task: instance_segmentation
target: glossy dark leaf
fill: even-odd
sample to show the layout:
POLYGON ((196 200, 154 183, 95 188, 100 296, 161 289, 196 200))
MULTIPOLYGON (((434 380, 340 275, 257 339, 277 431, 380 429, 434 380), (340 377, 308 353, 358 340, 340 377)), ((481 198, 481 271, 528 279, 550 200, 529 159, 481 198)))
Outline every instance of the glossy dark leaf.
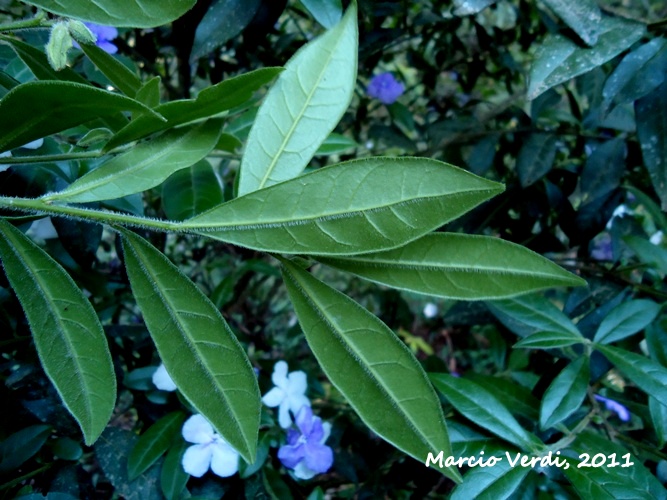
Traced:
POLYGON ((185 420, 185 414, 179 411, 168 414, 156 422, 142 434, 134 446, 128 458, 128 478, 132 481, 155 463, 167 450, 177 434, 180 432, 182 424, 185 420))
POLYGON ((650 175, 653 186, 661 201, 662 210, 667 212, 667 80, 649 94, 635 102, 635 110, 637 125, 637 134, 641 146, 644 163, 650 175))
POLYGON ((590 376, 589 361, 588 357, 582 356, 569 364, 550 384, 543 396, 540 412, 540 428, 546 429, 563 421, 578 409, 585 398, 590 376))

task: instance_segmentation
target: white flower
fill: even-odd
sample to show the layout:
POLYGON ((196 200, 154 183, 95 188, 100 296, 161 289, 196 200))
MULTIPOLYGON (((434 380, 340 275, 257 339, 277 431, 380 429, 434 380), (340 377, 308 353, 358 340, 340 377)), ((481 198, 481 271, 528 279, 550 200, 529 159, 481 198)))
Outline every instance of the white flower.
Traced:
POLYGON ((660 245, 664 237, 663 231, 659 230, 651 236, 649 240, 652 244, 656 245, 660 245))
POLYGON ((238 471, 239 455, 213 428, 209 422, 200 414, 194 414, 184 424, 182 430, 183 438, 187 441, 195 444, 187 448, 183 456, 182 463, 183 469, 192 476, 201 477, 210 469, 217 475, 221 477, 228 477, 233 475, 238 471))
POLYGON ((44 240, 49 239, 58 238, 58 233, 53 225, 50 217, 45 217, 47 218, 40 219, 33 222, 30 227, 25 234, 34 239, 40 240, 44 240))
POLYGON ((304 405, 310 406, 310 402, 305 395, 307 387, 307 379, 306 374, 302 371, 295 371, 288 374, 288 364, 284 361, 278 361, 274 366, 274 370, 272 376, 272 380, 276 387, 272 388, 268 393, 263 396, 262 402, 269 407, 279 407, 279 423, 282 428, 286 429, 290 427, 292 422, 289 412, 290 410, 295 416, 304 405))
POLYGON ((174 391, 178 388, 167 372, 164 364, 160 364, 152 376, 152 380, 155 386, 159 389, 165 391, 174 391))
POLYGON ((436 317, 438 313, 438 308, 436 304, 429 302, 424 306, 423 313, 424 316, 429 319, 436 317))

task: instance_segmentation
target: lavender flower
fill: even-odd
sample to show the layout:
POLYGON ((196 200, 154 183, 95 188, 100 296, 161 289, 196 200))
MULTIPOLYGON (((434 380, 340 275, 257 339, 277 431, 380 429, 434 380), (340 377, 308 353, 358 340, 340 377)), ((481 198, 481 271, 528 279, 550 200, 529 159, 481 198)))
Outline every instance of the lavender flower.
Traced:
POLYGON ((388 105, 393 103, 403 94, 405 89, 402 83, 398 82, 391 73, 382 73, 372 78, 367 88, 367 93, 370 97, 375 98, 388 105))
POLYGON ((279 448, 278 457, 284 466, 294 470, 295 476, 300 479, 309 479, 319 473, 323 473, 329 470, 333 463, 333 450, 324 444, 329 436, 331 428, 330 423, 323 423, 319 417, 314 417, 310 406, 303 406, 296 417, 296 424, 299 430, 292 429, 288 430, 287 443, 279 448))
POLYGON ((600 402, 603 403, 607 410, 612 412, 616 414, 621 421, 626 422, 630 420, 631 416, 629 411, 626 407, 619 403, 613 400, 598 395, 594 395, 595 399, 600 402))
MULTIPOLYGON (((108 26, 104 26, 86 22, 85 25, 96 38, 96 45, 109 54, 115 54, 118 50, 117 46, 110 42, 118 36, 118 30, 114 27, 108 26)), ((77 48, 81 48, 76 41, 72 44, 77 48)))

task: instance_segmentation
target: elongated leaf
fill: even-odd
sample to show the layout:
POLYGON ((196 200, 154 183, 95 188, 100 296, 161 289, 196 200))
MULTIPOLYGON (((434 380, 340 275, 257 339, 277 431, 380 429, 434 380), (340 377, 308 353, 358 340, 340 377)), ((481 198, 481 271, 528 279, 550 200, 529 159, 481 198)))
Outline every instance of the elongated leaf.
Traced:
POLYGON ((200 124, 168 131, 155 139, 142 143, 128 151, 112 158, 79 179, 62 191, 45 197, 49 200, 62 200, 79 203, 120 198, 132 194, 144 191, 160 184, 173 173, 196 163, 206 156, 215 147, 221 132, 221 123, 217 120, 211 120, 200 124))
MULTIPOLYGON (((530 472, 530 468, 517 466, 512 467, 507 459, 503 457, 494 465, 483 468, 474 468, 464 476, 463 483, 456 487, 449 500, 465 500, 476 499, 503 500, 511 497, 512 493, 516 490, 525 477, 530 472)), ((489 457, 484 456, 485 461, 489 459, 489 457)))
POLYGON ((342 16, 342 5, 341 0, 301 0, 302 3, 315 19, 319 23, 326 28, 329 29, 333 28, 340 20, 342 16))
POLYGON ((261 4, 261 0, 215 0, 210 6, 197 27, 190 57, 190 63, 194 64, 198 58, 206 55, 240 33, 253 18, 261 4))
POLYGON ((650 357, 660 364, 667 367, 667 332, 662 327, 659 322, 655 322, 646 328, 645 335, 646 340, 650 357))
POLYGON ((358 42, 356 5, 353 1, 339 24, 333 29, 302 47, 287 63, 283 72, 265 97, 249 135, 246 150, 240 167, 238 191, 240 196, 297 176, 302 172, 318 148, 337 124, 350 103, 356 81, 358 42))
POLYGON ((647 238, 633 235, 628 235, 623 238, 623 240, 636 255, 641 262, 654 267, 662 273, 667 274, 667 250, 650 242, 647 238))
POLYGON ((180 170, 172 175, 163 183, 162 192, 162 202, 165 213, 170 220, 183 220, 196 215, 219 204, 223 201, 223 189, 212 167, 205 159, 188 168, 180 170))
POLYGON ((532 133, 528 138, 523 145, 518 155, 516 167, 522 187, 526 187, 531 185, 542 177, 551 170, 556 154, 557 139, 555 135, 543 133, 532 133))
POLYGON ((641 389, 654 398, 663 405, 667 406, 667 368, 664 367, 644 356, 633 353, 626 350, 614 347, 602 345, 595 345, 595 348, 599 351, 626 376, 641 389))
POLYGON ((423 158, 388 158, 377 157, 338 164, 230 201, 183 223, 184 228, 198 231, 207 236, 254 249, 288 253, 307 253, 323 255, 352 254, 394 248, 423 235, 466 212, 502 190, 502 185, 481 178, 445 163, 423 158))
POLYGON ((79 288, 59 264, 9 223, 0 218, 0 254, 5 272, 26 314, 42 366, 58 392, 65 406, 78 422, 83 432, 86 444, 90 445, 99 437, 111 417, 116 397, 116 383, 110 354, 104 333, 94 310, 79 288))
POLYGON ((580 338, 581 334, 572 321, 548 300, 540 295, 529 295, 510 299, 487 302, 488 306, 493 314, 508 328, 518 335, 523 337, 538 332, 562 332, 565 336, 569 334, 580 338))
POLYGON ((541 449, 543 445, 538 438, 524 429, 516 420, 505 406, 491 393, 478 384, 468 380, 441 373, 429 373, 430 378, 437 390, 441 392, 450 403, 463 415, 479 426, 526 451, 536 451, 541 449))
POLYGON ((360 146, 352 139, 340 134, 332 133, 325 140, 315 153, 315 156, 323 156, 344 153, 342 152, 347 152, 360 146))
MULTIPOLYGON (((445 455, 452 455, 445 421, 439 401, 421 366, 410 351, 384 323, 343 294, 329 287, 289 261, 283 260, 283 274, 287 288, 306 338, 321 367, 331 381, 343 394, 362 419, 373 431, 398 448, 422 463, 430 452, 443 450, 445 455)), ((444 474, 456 481, 460 477, 454 467, 441 469, 444 474)))
POLYGON ((183 469, 182 464, 182 457, 188 445, 185 441, 180 440, 172 445, 167 454, 163 463, 160 480, 161 491, 167 500, 177 500, 181 498, 181 495, 190 477, 183 469))
POLYGON ((641 146, 644 163, 650 175, 653 186, 661 201, 661 207, 663 211, 667 211, 667 80, 649 94, 635 102, 635 109, 637 128, 637 134, 641 146))
POLYGON ((18 147, 29 142, 90 121, 96 118, 107 117, 126 110, 150 113, 157 120, 161 119, 149 108, 135 100, 86 85, 62 81, 34 81, 15 87, 0 100, 0 116, 7 117, 0 121, 0 152, 18 147))
POLYGON ((118 27, 150 28, 166 24, 180 17, 195 4, 196 0, 54 0, 25 0, 26 3, 40 7, 50 12, 63 16, 74 18, 93 23, 118 27))
POLYGON ((109 151, 121 145, 146 137, 150 134, 175 127, 187 123, 216 115, 242 104, 250 99, 255 91, 272 80, 283 68, 264 68, 231 78, 203 90, 193 99, 178 100, 162 104, 154 108, 156 112, 166 119, 166 122, 155 116, 144 115, 136 118, 114 136, 105 147, 104 151, 109 151))
POLYGON ((524 416, 532 420, 537 420, 539 413, 539 407, 540 403, 538 399, 532 395, 530 390, 523 386, 509 379, 499 377, 468 372, 466 378, 484 387, 495 395, 499 399, 503 401, 512 414, 524 416))
POLYGON ((20 430, 8 436, 0 445, 0 474, 6 474, 11 471, 17 469, 25 462, 37 453, 47 441, 52 432, 52 428, 47 425, 31 425, 20 430))
POLYGON ((644 25, 619 18, 603 17, 599 25, 599 39, 593 48, 581 48, 573 42, 561 35, 548 35, 539 50, 530 72, 530 79, 528 91, 528 98, 533 99, 548 89, 571 79, 605 63, 639 40, 646 30, 644 25))
POLYGON ((160 76, 156 76, 146 81, 137 91, 135 97, 137 100, 152 108, 156 107, 160 104, 161 92, 160 84, 161 80, 160 76))
POLYGON ((667 441, 667 406, 663 405, 656 399, 652 397, 649 397, 649 408, 652 422, 658 441, 659 448, 663 447, 667 441))
POLYGON ((132 481, 150 467, 166 452, 173 440, 174 436, 178 434, 185 419, 185 413, 178 411, 169 414, 163 417, 142 434, 129 455, 127 464, 129 481, 132 481))
POLYGON ((540 428, 546 429, 560 423, 577 410, 585 398, 590 376, 589 357, 581 356, 569 364, 552 382, 547 389, 543 397, 540 412, 540 428))
POLYGON ((255 375, 242 347, 217 309, 188 278, 183 275, 167 258, 139 236, 121 229, 127 271, 135 298, 167 371, 185 397, 248 462, 254 462, 260 414, 260 396, 255 375))
POLYGON ((112 83, 116 87, 122 92, 129 97, 134 98, 142 85, 140 78, 126 66, 113 56, 94 44, 84 44, 80 47, 88 57, 95 65, 112 83))
POLYGON ((579 334, 575 334, 571 332, 562 331, 554 332, 546 331, 548 332, 538 332, 526 337, 513 346, 517 348, 547 349, 564 347, 584 342, 584 337, 579 334))
POLYGON ((369 280, 396 288, 434 296, 470 300, 482 300, 508 297, 553 286, 584 285, 584 281, 559 267, 543 257, 523 247, 497 238, 449 233, 438 233, 425 236, 402 247, 389 251, 345 258, 319 258, 321 262, 336 268, 353 273, 369 280))
POLYGON ((545 4, 555 12, 569 27, 573 29, 582 40, 588 45, 595 45, 597 41, 602 17, 599 7, 594 0, 543 0, 545 4))
POLYGON ((626 170, 625 160, 626 154, 626 142, 620 138, 616 138, 599 145, 595 149, 587 158, 581 176, 580 185, 580 189, 582 193, 582 203, 591 202, 596 199, 607 195, 619 186, 622 178, 626 170))
POLYGON ((647 42, 625 56, 607 79, 602 92, 605 108, 614 103, 632 102, 648 94, 664 81, 667 70, 667 40, 659 37, 647 42))
POLYGON ((644 300, 633 300, 625 302, 614 308, 604 319, 601 323, 594 337, 595 342, 606 344, 620 340, 634 334, 643 329, 653 321, 660 311, 661 306, 650 300, 642 299, 644 300))

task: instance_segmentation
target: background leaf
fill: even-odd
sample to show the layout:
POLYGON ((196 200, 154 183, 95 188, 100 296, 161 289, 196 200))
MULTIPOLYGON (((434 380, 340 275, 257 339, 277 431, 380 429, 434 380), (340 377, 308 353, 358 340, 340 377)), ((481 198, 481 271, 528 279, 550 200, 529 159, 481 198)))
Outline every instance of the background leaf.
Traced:
POLYGON ((5 440, 0 443, 0 474, 5 474, 17 469, 24 463, 37 453, 47 441, 52 432, 52 428, 47 425, 31 425, 9 435, 5 440))
POLYGON ((433 296, 469 300, 479 300, 508 297, 544 288, 556 286, 581 285, 583 281, 542 257, 521 246, 497 238, 449 233, 437 233, 428 235, 396 249, 383 252, 345 258, 318 258, 323 263, 384 285, 433 296))
POLYGON ((543 0, 545 4, 559 16, 569 27, 573 29, 582 40, 588 45, 595 45, 597 41, 602 17, 599 7, 593 0, 543 0))
POLYGON ((185 414, 179 411, 175 411, 165 416, 156 422, 144 432, 134 446, 128 458, 128 477, 131 482, 155 463, 167 450, 174 439, 174 437, 180 433, 181 427, 185 420, 185 414))
POLYGON ((87 44, 83 43, 80 48, 95 65, 112 83, 116 87, 128 97, 134 98, 142 86, 141 80, 137 75, 121 62, 112 55, 108 53, 94 44, 87 44))
POLYGON ((74 182, 64 190, 49 196, 46 199, 81 203, 95 201, 120 198, 149 189, 160 184, 173 173, 196 163, 213 150, 220 136, 222 124, 219 120, 211 120, 200 124, 171 130, 152 140, 144 142, 126 152, 112 158, 74 182))
POLYGON ((343 12, 341 0, 301 0, 301 2, 316 20, 319 23, 326 28, 329 29, 333 28, 340 20, 343 12))
POLYGON ((169 374, 185 397, 248 462, 254 462, 260 411, 260 396, 255 375, 246 355, 235 336, 216 308, 195 285, 158 251, 142 238, 126 230, 122 230, 126 267, 134 295, 159 354, 169 374))
POLYGON ((557 332, 537 332, 526 337, 513 346, 516 348, 522 348, 545 349, 565 347, 584 342, 584 337, 573 333, 563 331, 557 332))
POLYGON ((550 384, 543 396, 540 411, 540 427, 545 430, 563 421, 578 409, 585 398, 590 376, 589 357, 581 356, 569 363, 550 384))
POLYGON ((194 216, 218 205, 223 202, 223 194, 222 187, 213 169, 208 161, 202 160, 188 168, 179 170, 170 176, 162 185, 162 206, 168 218, 172 220, 183 220, 194 216))
POLYGON ((530 72, 530 78, 528 90, 528 98, 533 99, 548 89, 597 67, 616 56, 641 38, 645 31, 644 25, 614 17, 603 17, 599 26, 599 39, 593 48, 580 48, 573 42, 561 35, 548 35, 539 49, 530 72))
POLYGON ((519 153, 516 163, 516 167, 522 187, 530 186, 550 171, 553 165, 556 154, 557 139, 555 135, 542 133, 532 133, 524 143, 519 153))
POLYGON ((661 310, 661 306, 650 300, 644 299, 639 300, 633 300, 625 302, 616 307, 604 318, 597 331, 594 338, 594 342, 606 344, 617 341, 630 336, 642 330, 653 321, 661 310))
POLYGON ((467 211, 502 190, 502 186, 447 164, 423 158, 388 158, 377 157, 348 162, 324 168, 292 180, 237 198, 182 223, 184 229, 197 231, 209 237, 259 250, 288 253, 335 254, 352 254, 396 247, 419 237, 467 211), (397 179, 390 186, 385 180, 389 178, 397 179))
POLYGON ((649 94, 635 102, 635 110, 637 126, 637 134, 641 146, 644 163, 650 175, 653 186, 661 202, 662 211, 667 211, 667 80, 649 94))
POLYGON ((90 445, 99 437, 111 417, 116 397, 116 381, 107 342, 95 311, 71 278, 58 263, 4 219, 0 219, 0 255, 5 272, 26 314, 42 366, 58 392, 65 406, 78 422, 84 435, 86 444, 90 445))
MULTIPOLYGON (((384 323, 346 296, 329 287, 289 261, 282 260, 285 283, 309 345, 323 370, 331 381, 343 394, 365 423, 375 432, 392 444, 420 462, 425 461, 429 452, 444 450, 445 455, 451 454, 445 421, 438 399, 420 365, 409 350, 384 323)), ((455 481, 459 478, 457 471, 452 467, 441 469, 443 473, 455 481)))
MULTIPOLYGON (((516 467, 512 468, 508 460, 503 456, 500 461, 491 467, 481 468, 472 468, 464 477, 463 483, 457 486, 452 493, 450 500, 488 499, 503 500, 511 497, 511 496, 531 469, 524 467, 516 467)), ((489 456, 484 455, 484 460, 488 460, 489 456)))
POLYGON ((60 0, 25 0, 26 3, 40 7, 48 11, 62 16, 69 17, 98 24, 119 27, 150 28, 166 24, 180 17, 195 4, 196 0, 68 0, 64 3, 60 0))
POLYGON ((340 23, 333 29, 302 47, 287 63, 284 71, 266 95, 251 130, 240 168, 238 190, 240 196, 297 176, 302 172, 318 148, 337 124, 350 103, 356 79, 357 67, 357 15, 356 4, 352 3, 340 23))

